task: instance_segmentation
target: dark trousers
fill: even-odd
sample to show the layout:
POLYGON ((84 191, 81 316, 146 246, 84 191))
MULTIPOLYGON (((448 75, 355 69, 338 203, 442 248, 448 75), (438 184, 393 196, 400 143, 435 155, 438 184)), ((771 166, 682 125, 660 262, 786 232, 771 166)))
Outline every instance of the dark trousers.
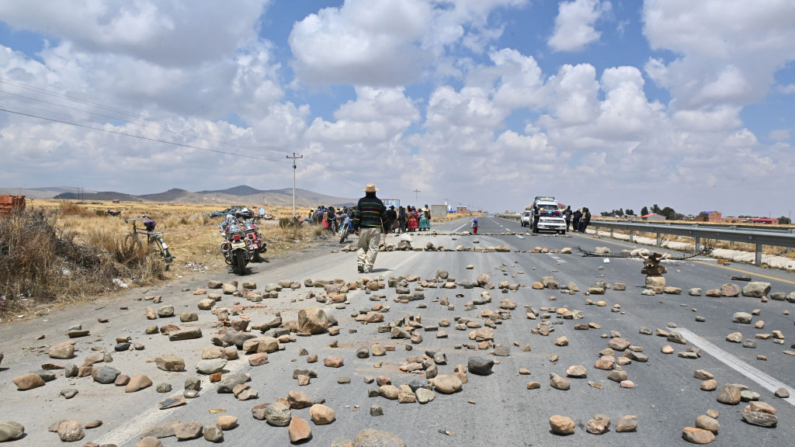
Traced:
POLYGON ((571 220, 570 219, 566 219, 567 232, 569 229, 571 224, 571 220))
POLYGON ((582 233, 586 233, 585 232, 588 225, 588 223, 584 221, 581 221, 580 225, 580 229, 578 230, 582 233))
POLYGON ((574 219, 572 222, 572 231, 579 231, 579 224, 580 220, 578 219, 574 219))

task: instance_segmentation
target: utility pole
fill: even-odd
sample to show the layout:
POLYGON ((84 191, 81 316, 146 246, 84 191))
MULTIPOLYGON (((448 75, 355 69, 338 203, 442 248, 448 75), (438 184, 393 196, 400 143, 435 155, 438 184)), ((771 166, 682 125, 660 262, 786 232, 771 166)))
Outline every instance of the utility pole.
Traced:
POLYGON ((296 201, 295 197, 296 183, 296 159, 302 159, 303 155, 297 157, 294 152, 292 156, 286 156, 287 159, 291 159, 293 162, 294 175, 293 176, 293 219, 297 218, 296 217, 296 201))
POLYGON ((413 191, 415 194, 415 206, 418 206, 418 193, 421 192, 420 190, 416 189, 413 191))

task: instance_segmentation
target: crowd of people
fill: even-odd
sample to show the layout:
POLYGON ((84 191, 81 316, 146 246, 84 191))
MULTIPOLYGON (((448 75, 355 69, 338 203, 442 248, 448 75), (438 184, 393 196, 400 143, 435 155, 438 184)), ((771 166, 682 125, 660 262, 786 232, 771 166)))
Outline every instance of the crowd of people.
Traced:
POLYGON ((309 212, 305 218, 296 219, 303 225, 318 225, 336 234, 342 225, 347 225, 359 238, 358 243, 357 270, 361 273, 367 273, 371 272, 384 233, 405 233, 430 230, 431 212, 427 204, 422 208, 410 206, 392 206, 386 207, 376 195, 378 189, 372 184, 367 184, 364 190, 365 196, 361 198, 355 207, 344 207, 336 209, 332 206, 327 207, 322 205, 309 212))
MULTIPOLYGON (((405 233, 417 231, 430 231, 431 213, 429 208, 426 204, 422 209, 411 206, 404 207, 400 206, 397 210, 393 205, 388 208, 381 218, 384 230, 388 233, 405 233)), ((300 220, 302 224, 312 224, 319 225, 333 233, 337 232, 346 219, 354 219, 357 207, 344 207, 336 209, 332 206, 325 206, 321 205, 309 212, 306 218, 300 220)))
POLYGON ((584 207, 573 212, 572 213, 571 206, 567 206, 566 210, 564 210, 563 214, 567 227, 567 231, 572 231, 584 233, 591 220, 591 214, 588 207, 584 207))

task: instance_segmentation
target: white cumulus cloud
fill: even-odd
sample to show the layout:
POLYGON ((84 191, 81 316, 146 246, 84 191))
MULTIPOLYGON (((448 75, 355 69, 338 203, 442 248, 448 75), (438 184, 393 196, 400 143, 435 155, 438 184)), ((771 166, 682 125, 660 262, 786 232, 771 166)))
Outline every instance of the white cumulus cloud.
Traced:
POLYGON ((605 13, 611 10, 612 5, 609 1, 591 0, 575 0, 568 2, 560 2, 559 11, 555 21, 554 31, 547 41, 548 45, 555 51, 581 51, 588 45, 600 39, 602 33, 595 29, 595 23, 605 13))

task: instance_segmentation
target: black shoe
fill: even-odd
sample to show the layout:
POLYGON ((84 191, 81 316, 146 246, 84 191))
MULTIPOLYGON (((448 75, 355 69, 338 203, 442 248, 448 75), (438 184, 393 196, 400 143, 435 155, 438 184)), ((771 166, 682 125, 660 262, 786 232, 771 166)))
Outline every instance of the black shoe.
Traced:
POLYGON ((358 272, 360 273, 364 273, 364 265, 362 264, 358 264, 358 272))

